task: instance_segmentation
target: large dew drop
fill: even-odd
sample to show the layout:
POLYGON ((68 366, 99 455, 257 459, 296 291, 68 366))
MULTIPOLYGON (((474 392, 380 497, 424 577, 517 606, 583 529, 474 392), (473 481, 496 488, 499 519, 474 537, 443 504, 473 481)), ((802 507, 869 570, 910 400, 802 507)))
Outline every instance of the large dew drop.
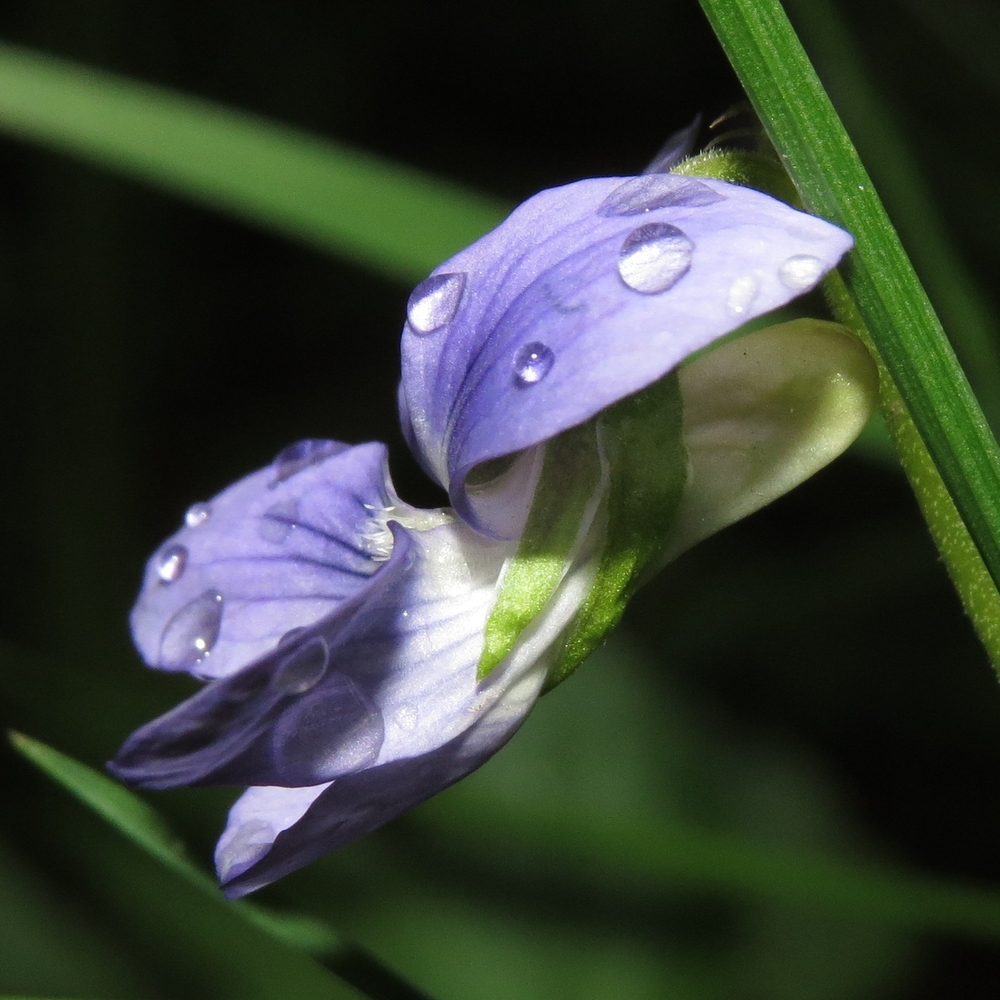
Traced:
POLYGON ((282 716, 275 728, 273 737, 276 753, 284 778, 290 782, 319 783, 365 768, 376 761, 384 739, 385 731, 382 714, 349 677, 338 673, 327 673, 321 688, 308 695, 282 716))
POLYGON ((187 564, 188 551, 185 546, 178 544, 172 544, 163 550, 158 557, 156 566, 158 576, 163 583, 172 583, 181 577, 187 564))
POLYGON ((466 283, 466 274, 459 272, 433 275, 418 284, 411 294, 407 304, 407 320, 410 327, 416 334, 427 335, 448 324, 454 317, 460 304, 466 283))
POLYGON ((218 639, 223 613, 223 596, 214 590, 207 590, 200 595, 181 607, 169 620, 162 633, 159 654, 159 667, 170 670, 190 670, 197 666, 210 652, 218 639))
POLYGON ((628 287, 645 294, 654 294, 668 290, 687 273, 691 265, 693 245, 686 235, 676 227, 663 223, 650 223, 635 230, 625 239, 619 252, 618 269, 622 279, 628 287))
POLYGON ((663 173, 653 173, 629 179, 613 191, 597 209, 597 214, 604 217, 633 216, 668 207, 701 207, 725 200, 725 196, 718 193, 702 182, 689 178, 663 173))
POLYGON ((513 357, 513 367, 515 378, 519 384, 526 386, 538 383, 548 375, 555 361, 555 356, 551 349, 539 342, 531 342, 520 347, 513 357))
POLYGON ((284 659, 278 664, 272 679, 273 686, 281 693, 295 695, 305 693, 318 683, 326 671, 329 661, 329 650, 326 642, 322 637, 316 636, 284 659))
POLYGON ((817 257, 803 254, 790 257, 781 265, 778 272, 779 280, 787 287, 796 291, 805 291, 814 287, 820 279, 825 269, 824 263, 817 257))

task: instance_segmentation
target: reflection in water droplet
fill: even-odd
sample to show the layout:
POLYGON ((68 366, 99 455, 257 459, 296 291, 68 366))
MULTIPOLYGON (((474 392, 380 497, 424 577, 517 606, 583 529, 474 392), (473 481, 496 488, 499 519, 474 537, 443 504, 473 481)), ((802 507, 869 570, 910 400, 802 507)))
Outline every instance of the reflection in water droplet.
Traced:
POLYGON ((327 669, 329 658, 329 649, 323 637, 316 636, 279 663, 273 676, 272 683, 276 689, 286 694, 301 694, 309 690, 317 684, 327 669))
POLYGON ((190 528, 195 528, 205 523, 211 514, 211 506, 207 503, 195 503, 186 511, 184 519, 186 526, 190 528))
POLYGON ((682 231, 671 225, 663 223, 650 223, 635 230, 625 239, 619 252, 618 269, 622 279, 630 288, 645 294, 654 294, 668 290, 687 273, 691 265, 693 245, 682 231))
POLYGON ((554 364, 555 356, 547 346, 539 342, 531 342, 520 347, 513 357, 513 368, 516 379, 520 385, 531 385, 539 382, 546 377, 554 364))
POLYGON ((741 315, 746 312, 758 294, 759 286, 755 277, 751 275, 745 275, 736 279, 730 287, 726 304, 729 312, 734 315, 741 315))
POLYGON ((275 486, 307 467, 348 450, 350 446, 336 441, 321 439, 304 439, 288 446, 280 451, 272 462, 275 478, 270 485, 275 486))
POLYGON ((725 200, 725 196, 698 180, 665 173, 653 173, 629 179, 614 190, 597 209, 597 214, 604 217, 633 216, 668 207, 701 207, 725 200))
POLYGON ((778 273, 779 279, 786 287, 798 291, 805 291, 815 286, 824 272, 824 264, 819 258, 809 255, 795 255, 787 259, 780 267, 778 273))
POLYGON ((424 335, 431 333, 449 323, 454 317, 459 307, 466 283, 466 274, 461 272, 432 275, 416 286, 409 298, 407 305, 407 321, 412 330, 417 334, 424 335))
POLYGON ((385 734, 383 717, 376 705, 344 674, 327 672, 320 687, 309 694, 282 715, 274 730, 274 744, 283 777, 294 783, 319 783, 366 767, 377 759, 385 734))
POLYGON ((192 669, 208 655, 218 639, 223 611, 223 596, 216 591, 208 590, 181 607, 169 620, 162 633, 159 654, 159 665, 165 669, 180 670, 192 669))
POLYGON ((161 582, 170 583, 175 581, 181 577, 185 569, 188 557, 188 551, 185 546, 178 544, 172 544, 163 550, 160 554, 157 561, 157 572, 161 582))
POLYGON ((296 520, 298 516, 298 502, 292 498, 274 504, 265 511, 258 523, 258 536, 265 541, 276 544, 284 541, 296 526, 296 520))

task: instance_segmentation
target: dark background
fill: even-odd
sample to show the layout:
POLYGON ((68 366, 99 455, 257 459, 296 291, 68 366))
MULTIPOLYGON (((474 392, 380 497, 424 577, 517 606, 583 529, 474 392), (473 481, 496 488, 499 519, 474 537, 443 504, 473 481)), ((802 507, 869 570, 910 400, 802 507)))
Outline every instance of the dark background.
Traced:
MULTIPOLYGON (((0 720, 98 766, 133 727, 189 690, 184 682, 142 671, 124 624, 144 560, 186 509, 300 437, 388 440, 398 492, 413 504, 441 502, 405 450, 394 415, 398 336, 408 289, 383 277, 49 152, 4 139, 0 145, 0 720)), ((629 806, 663 812, 756 838, 989 886, 1000 878, 1000 697, 993 672, 964 619, 902 477, 892 464, 855 451, 784 500, 684 557, 640 595, 610 651, 545 700, 522 736, 482 776, 484 794, 580 780, 580 800, 594 810, 619 808, 601 797, 600 767, 621 760, 608 789, 642 775, 629 806)), ((0 11, 0 38, 245 108, 399 160, 515 203, 545 185, 639 170, 673 129, 726 110, 742 93, 696 4, 687 0, 457 4, 143 3, 20 3, 0 11)), ((986 998, 1000 993, 1000 953, 984 942, 823 917, 678 885, 662 892, 540 864, 530 853, 453 845, 432 812, 419 813, 270 890, 268 900, 321 914, 440 997, 771 997, 986 998)), ((297 974, 228 924, 220 928, 148 861, 5 749, 0 788, 0 992, 127 997, 235 996, 278 995, 297 974)), ((836 5, 916 173, 900 182, 876 117, 858 115, 847 62, 812 25, 808 0, 789 7, 906 235, 913 197, 936 213, 993 321, 1000 225, 995 173, 1000 135, 1000 85, 983 57, 1000 46, 1000 18, 992 4, 956 0, 944 25, 923 0, 841 0, 836 5)), ((205 865, 230 794, 199 790, 155 797, 205 865)))

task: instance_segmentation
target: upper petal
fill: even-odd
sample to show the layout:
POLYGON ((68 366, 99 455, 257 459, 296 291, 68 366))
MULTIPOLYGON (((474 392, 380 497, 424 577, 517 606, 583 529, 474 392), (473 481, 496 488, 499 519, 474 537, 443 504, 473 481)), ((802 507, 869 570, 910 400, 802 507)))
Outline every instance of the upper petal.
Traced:
MULTIPOLYGON (((778 308, 814 286, 852 244, 848 233, 754 190, 717 181, 653 174, 635 178, 595 178, 539 193, 517 209, 502 225, 445 263, 414 291, 402 340, 401 416, 409 442, 429 472, 448 488, 456 510, 477 529, 497 537, 513 537, 519 526, 481 506, 465 487, 473 466, 535 446, 655 381, 687 357, 752 318, 778 308)), ((515 508, 527 510, 521 496, 510 498, 515 508)))
POLYGON ((188 671, 204 677, 226 677, 273 648, 287 631, 315 623, 357 591, 389 555, 384 544, 386 511, 396 503, 387 474, 385 447, 378 442, 352 447, 337 442, 310 440, 285 448, 271 465, 237 482, 209 501, 190 508, 184 527, 165 542, 148 562, 141 592, 131 616, 133 638, 147 664, 164 669, 188 671))

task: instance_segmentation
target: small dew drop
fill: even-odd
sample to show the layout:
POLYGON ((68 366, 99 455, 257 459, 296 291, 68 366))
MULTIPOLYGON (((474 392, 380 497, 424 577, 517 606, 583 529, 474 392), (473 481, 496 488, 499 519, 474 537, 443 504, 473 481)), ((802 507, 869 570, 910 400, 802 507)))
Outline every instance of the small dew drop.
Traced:
POLYGON ((281 661, 275 671, 272 682, 274 687, 283 693, 295 695, 304 693, 314 687, 320 680, 326 671, 329 661, 329 649, 323 637, 316 636, 281 661))
POLYGON ((520 347, 515 354, 513 360, 514 375, 518 383, 525 386, 536 384, 546 377, 552 368, 555 360, 555 356, 549 347, 539 342, 531 342, 520 347))
POLYGON ((464 272, 435 274, 418 284, 411 294, 407 304, 407 321, 412 330, 419 335, 427 335, 451 322, 458 310, 466 284, 467 277, 464 272))
POLYGON ((185 546, 178 544, 172 544, 161 552, 157 561, 157 573, 162 583, 172 583, 181 577, 185 569, 188 557, 188 551, 185 546))
POLYGON ((597 209, 597 214, 604 217, 633 216, 668 207, 701 207, 725 200, 725 197, 700 181, 667 173, 653 173, 628 179, 613 191, 597 209))
POLYGON ((778 277, 785 286, 796 291, 804 291, 812 288, 817 284, 825 269, 823 262, 815 256, 802 254, 789 257, 779 268, 778 277))
POLYGON ((651 223, 635 229, 624 241, 619 253, 618 268, 620 276, 626 285, 636 291, 646 294, 661 293, 673 287, 688 271, 692 262, 693 245, 686 235, 676 227, 663 223, 651 223))
POLYGON ((189 507, 184 516, 184 521, 187 527, 192 528, 199 527, 207 521, 211 513, 211 506, 207 503, 197 503, 189 507))
POLYGON ((758 294, 759 286, 755 277, 751 275, 745 275, 736 279, 730 287, 727 297, 726 305, 729 312, 734 315, 744 315, 758 294))
POLYGON ((181 607, 170 619, 164 629, 161 637, 159 659, 160 666, 166 669, 185 670, 193 668, 210 653, 218 639, 223 613, 223 596, 214 590, 207 590, 200 595, 181 607))
POLYGON ((298 504, 296 500, 291 499, 272 504, 260 518, 258 525, 258 535, 262 540, 276 544, 284 542, 296 526, 296 520, 298 516, 298 504))
POLYGON ((270 484, 272 488, 306 468, 348 450, 349 446, 340 442, 323 439, 304 439, 288 446, 278 453, 271 465, 276 477, 270 484))

